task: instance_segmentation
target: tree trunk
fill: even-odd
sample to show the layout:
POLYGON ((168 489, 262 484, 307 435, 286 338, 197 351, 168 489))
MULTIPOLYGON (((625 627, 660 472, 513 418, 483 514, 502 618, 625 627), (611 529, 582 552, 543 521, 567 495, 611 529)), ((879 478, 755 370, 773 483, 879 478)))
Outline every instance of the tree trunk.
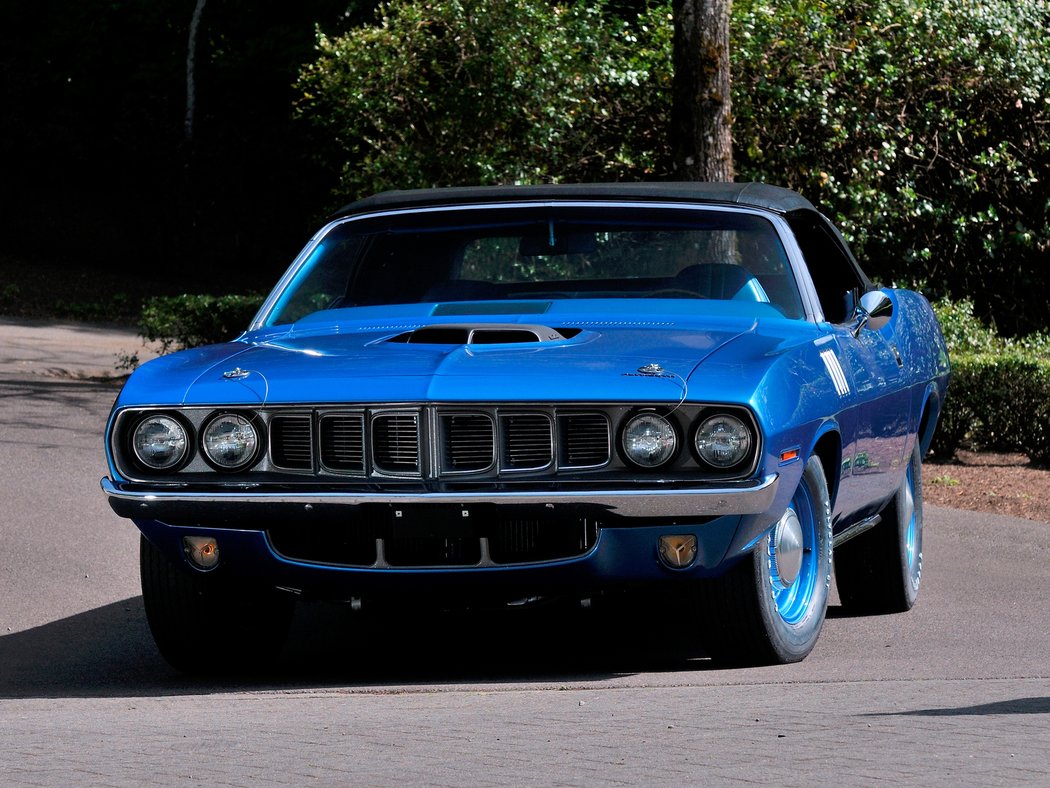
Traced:
POLYGON ((681 180, 698 181, 732 182, 734 178, 732 146, 729 47, 729 27, 731 0, 673 0, 674 30, 674 71, 672 117, 672 144, 676 176, 681 180))
POLYGON ((186 95, 186 110, 184 124, 184 138, 187 143, 192 142, 195 118, 196 92, 195 71, 196 47, 199 24, 205 6, 206 0, 197 0, 191 19, 189 30, 186 65, 187 90, 186 95))

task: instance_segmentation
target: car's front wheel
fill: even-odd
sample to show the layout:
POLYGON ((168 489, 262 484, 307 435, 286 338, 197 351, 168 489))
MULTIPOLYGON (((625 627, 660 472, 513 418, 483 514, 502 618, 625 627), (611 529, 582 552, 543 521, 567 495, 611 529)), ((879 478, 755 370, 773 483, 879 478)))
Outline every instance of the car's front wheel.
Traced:
POLYGON ((196 673, 214 673, 256 670, 267 666, 275 660, 285 642, 294 610, 294 596, 265 586, 232 582, 218 573, 201 573, 171 561, 145 537, 140 538, 140 570, 143 598, 147 620, 161 655, 176 669, 196 673))
POLYGON ((824 469, 818 457, 811 457, 786 511, 749 556, 723 577, 703 582, 698 588, 701 619, 700 624, 705 630, 706 649, 716 662, 735 664, 779 664, 800 661, 811 652, 816 643, 826 615, 831 569, 831 523, 829 494, 824 469))

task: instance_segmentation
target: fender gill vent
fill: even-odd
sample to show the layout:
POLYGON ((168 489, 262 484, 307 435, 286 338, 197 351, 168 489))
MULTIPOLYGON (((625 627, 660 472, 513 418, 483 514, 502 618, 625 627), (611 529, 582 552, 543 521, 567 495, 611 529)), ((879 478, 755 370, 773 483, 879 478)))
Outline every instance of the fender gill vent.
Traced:
POLYGON ((419 344, 446 344, 465 345, 541 343, 564 341, 576 336, 582 331, 578 328, 570 328, 556 329, 543 326, 510 324, 484 324, 482 325, 441 325, 424 327, 392 337, 388 342, 419 344))

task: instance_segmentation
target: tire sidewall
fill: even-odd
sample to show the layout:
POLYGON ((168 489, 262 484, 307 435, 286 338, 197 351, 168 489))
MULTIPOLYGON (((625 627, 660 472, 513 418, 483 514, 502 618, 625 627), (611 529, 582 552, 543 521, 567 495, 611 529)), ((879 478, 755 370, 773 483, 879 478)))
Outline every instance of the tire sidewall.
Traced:
POLYGON ((923 568, 923 497, 921 452, 917 441, 910 454, 909 465, 899 491, 895 498, 895 510, 901 571, 905 609, 910 609, 917 599, 920 587, 923 568), (914 562, 909 560, 908 540, 912 514, 915 520, 914 527, 914 562), (908 511, 908 490, 910 486, 912 512, 908 511))
POLYGON ((784 662, 800 661, 812 650, 818 638, 826 615, 831 577, 831 509, 826 476, 819 458, 813 456, 807 463, 800 484, 806 486, 808 495, 794 494, 793 500, 811 502, 816 543, 806 546, 812 549, 811 559, 816 561, 812 590, 807 607, 800 618, 792 622, 785 620, 776 606, 772 562, 770 558, 770 543, 774 536, 775 528, 761 541, 754 553, 755 571, 760 603, 760 610, 771 645, 784 662))

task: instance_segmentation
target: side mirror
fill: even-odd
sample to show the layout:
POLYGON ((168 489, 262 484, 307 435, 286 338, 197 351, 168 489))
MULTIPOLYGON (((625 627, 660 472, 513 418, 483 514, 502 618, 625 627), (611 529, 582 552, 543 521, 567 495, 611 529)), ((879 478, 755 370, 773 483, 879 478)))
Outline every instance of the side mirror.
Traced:
POLYGON ((854 336, 858 336, 863 329, 879 330, 888 323, 893 313, 893 303, 887 294, 880 290, 873 290, 863 294, 858 305, 855 309, 851 321, 851 330, 854 336))

